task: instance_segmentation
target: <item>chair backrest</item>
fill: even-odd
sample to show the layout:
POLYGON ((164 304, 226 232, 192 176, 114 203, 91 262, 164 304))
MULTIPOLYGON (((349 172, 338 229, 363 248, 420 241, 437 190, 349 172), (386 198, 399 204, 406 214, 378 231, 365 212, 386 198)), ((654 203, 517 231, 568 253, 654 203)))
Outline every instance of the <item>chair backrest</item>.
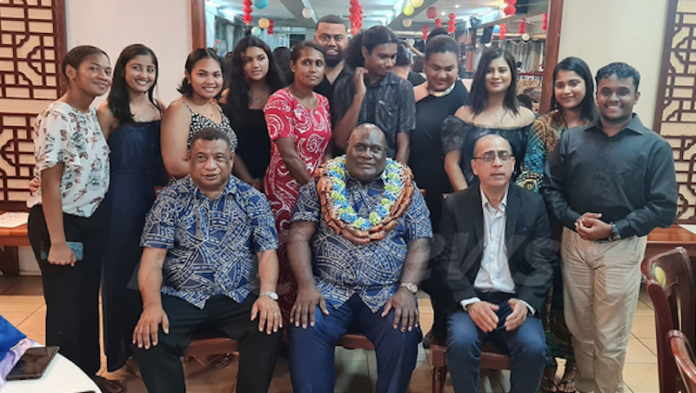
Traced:
POLYGON ((690 259, 686 250, 681 247, 677 247, 673 250, 652 256, 644 260, 641 267, 646 283, 646 288, 654 307, 656 330, 656 340, 658 355, 658 368, 660 383, 660 391, 663 393, 676 391, 680 381, 674 361, 668 348, 667 335, 670 330, 681 330, 690 344, 694 342, 696 331, 696 312, 694 304, 694 277, 690 259))
POLYGON ((696 366, 693 361, 694 357, 693 352, 684 334, 677 330, 673 330, 668 333, 667 340, 669 343, 673 357, 683 381, 687 393, 696 393, 696 366))

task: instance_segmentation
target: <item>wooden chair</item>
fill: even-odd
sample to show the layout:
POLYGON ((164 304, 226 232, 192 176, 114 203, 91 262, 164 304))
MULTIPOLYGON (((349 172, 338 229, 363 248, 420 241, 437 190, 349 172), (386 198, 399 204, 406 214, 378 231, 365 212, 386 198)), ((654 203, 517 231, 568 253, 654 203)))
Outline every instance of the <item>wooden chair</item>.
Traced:
POLYGON ((681 330, 689 344, 693 344, 696 333, 696 313, 694 299, 694 278, 690 259, 685 249, 679 246, 673 250, 658 254, 645 259, 642 264, 641 269, 646 282, 646 288, 654 307, 656 330, 656 341, 657 347, 659 384, 661 393, 670 393, 677 392, 683 385, 673 358, 670 352, 667 336, 671 330, 681 330))
POLYGON ((229 355, 239 352, 239 347, 238 342, 228 337, 219 331, 210 329, 194 332, 190 345, 184 353, 183 357, 187 359, 194 358, 202 364, 207 365, 200 359, 206 356, 215 355, 229 355))
POLYGON ((374 345, 367 339, 365 335, 356 333, 346 333, 339 339, 336 345, 342 347, 346 349, 352 349, 375 350, 374 345))
MULTIPOLYGON (((448 367, 446 355, 446 342, 441 338, 437 337, 433 337, 430 343, 431 356, 433 369, 432 384, 432 393, 443 393, 448 367)), ((482 348, 480 368, 491 370, 510 370, 510 359, 508 355, 501 353, 491 342, 485 342, 482 348)))
POLYGON ((667 339, 669 343, 673 357, 683 381, 685 389, 687 393, 696 393, 696 366, 693 361, 694 357, 691 347, 688 341, 683 333, 677 330, 673 330, 668 333, 667 339))

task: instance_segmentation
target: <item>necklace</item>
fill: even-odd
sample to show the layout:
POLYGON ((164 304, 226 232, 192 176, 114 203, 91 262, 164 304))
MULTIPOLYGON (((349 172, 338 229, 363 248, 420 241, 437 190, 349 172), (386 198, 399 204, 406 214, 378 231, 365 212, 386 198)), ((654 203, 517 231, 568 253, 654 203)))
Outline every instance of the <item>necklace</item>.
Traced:
POLYGON ((428 88, 427 90, 429 95, 431 95, 438 98, 446 96, 450 94, 453 90, 456 84, 457 83, 453 83, 450 87, 443 91, 438 91, 432 90, 428 88))
POLYGON ((384 190, 379 205, 365 217, 359 216, 350 205, 346 196, 346 159, 345 155, 329 161, 316 171, 315 176, 318 180, 317 189, 320 198, 321 208, 326 224, 337 234, 341 234, 354 243, 361 245, 367 244, 371 241, 378 241, 386 238, 386 234, 397 226, 397 219, 403 215, 409 207, 414 190, 412 173, 409 168, 391 159, 387 159, 386 167, 380 176, 385 184, 384 190))

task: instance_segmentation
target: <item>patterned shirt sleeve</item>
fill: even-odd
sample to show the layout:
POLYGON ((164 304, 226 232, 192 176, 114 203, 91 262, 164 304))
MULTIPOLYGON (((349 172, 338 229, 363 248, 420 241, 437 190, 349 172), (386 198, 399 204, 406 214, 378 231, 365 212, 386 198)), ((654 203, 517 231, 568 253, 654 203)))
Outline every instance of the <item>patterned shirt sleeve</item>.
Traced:
POLYGON ((416 123, 416 114, 415 99, 413 89, 409 82, 403 80, 402 82, 407 82, 399 85, 400 90, 399 95, 400 96, 399 103, 399 121, 398 121, 396 133, 409 133, 415 129, 416 123))
POLYGON ((404 216, 405 238, 408 243, 415 240, 425 238, 432 238, 433 236, 432 228, 430 218, 430 214, 422 196, 414 182, 415 191, 411 199, 411 203, 404 216))
POLYGON ((444 121, 442 127, 442 137, 443 151, 445 154, 451 151, 460 150, 463 146, 466 129, 466 123, 457 117, 455 116, 449 116, 444 121))
POLYGON ((539 192, 539 188, 543 179, 544 167, 548 153, 546 148, 544 135, 548 132, 547 124, 541 119, 537 119, 534 124, 528 135, 525 158, 522 168, 522 172, 518 177, 516 183, 521 187, 534 192, 539 192))
POLYGON ((292 116, 292 106, 284 94, 285 90, 280 90, 271 96, 264 108, 264 114, 271 142, 279 138, 289 138, 293 136, 293 131, 289 120, 292 116))
POLYGON ((321 208, 319 201, 319 197, 316 188, 316 180, 312 180, 301 188, 298 198, 296 202, 291 222, 301 221, 318 222, 320 218, 321 208))
POLYGON ((49 111, 43 117, 36 126, 34 138, 35 154, 37 161, 36 167, 37 171, 42 171, 53 167, 60 163, 70 165, 79 166, 79 156, 70 152, 69 147, 69 143, 71 131, 71 126, 65 118, 58 112, 49 111))
POLYGON ((276 250, 278 247, 278 239, 275 227, 275 222, 266 198, 261 193, 255 193, 251 197, 247 206, 247 212, 250 216, 252 220, 252 243, 255 253, 271 250, 276 250))
POLYGON ((142 247, 146 247, 173 250, 175 233, 176 217, 176 208, 177 204, 176 195, 172 190, 173 186, 164 189, 158 197, 146 218, 140 244, 142 247))

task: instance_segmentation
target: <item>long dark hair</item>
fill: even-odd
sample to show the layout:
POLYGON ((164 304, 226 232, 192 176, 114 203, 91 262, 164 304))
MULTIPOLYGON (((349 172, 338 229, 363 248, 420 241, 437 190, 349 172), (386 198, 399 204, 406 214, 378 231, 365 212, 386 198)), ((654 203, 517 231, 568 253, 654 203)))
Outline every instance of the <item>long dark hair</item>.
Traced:
POLYGON ((515 64, 516 62, 514 56, 508 51, 502 48, 494 47, 484 51, 474 74, 471 90, 469 95, 468 102, 472 112, 477 116, 485 110, 489 102, 489 93, 486 87, 486 76, 489 67, 492 61, 502 57, 506 62, 510 70, 511 76, 511 81, 504 98, 503 103, 504 108, 516 115, 519 113, 519 104, 516 99, 516 92, 517 72, 515 64))
MULTIPOLYGON (((574 57, 568 57, 558 63, 554 70, 553 77, 553 84, 555 88, 558 73, 561 71, 570 71, 574 72, 584 80, 586 90, 584 100, 580 103, 581 111, 581 116, 584 122, 591 122, 598 118, 598 109, 594 100, 595 88, 591 72, 587 64, 581 59, 574 57)), ((558 103, 556 98, 554 89, 551 100, 551 110, 557 110, 562 113, 563 109, 558 103)))
MULTIPOLYGON (((223 69, 222 61, 215 51, 210 48, 199 48, 190 53, 187 58, 185 66, 185 69, 190 75, 197 62, 209 58, 216 60, 220 66, 221 70, 223 69)), ((188 79, 184 78, 183 79, 177 91, 183 95, 188 97, 192 95, 193 91, 191 84, 188 79)))
POLYGON ((362 48, 365 47, 369 54, 374 48, 379 45, 392 43, 397 44, 399 43, 398 39, 391 29, 382 25, 378 26, 374 26, 367 30, 368 31, 361 32, 351 40, 348 50, 348 55, 345 63, 352 68, 363 67, 365 63, 365 60, 362 54, 362 48))
POLYGON ((153 92, 156 86, 159 72, 157 57, 153 51, 145 45, 139 44, 134 44, 124 48, 120 55, 114 69, 112 86, 108 98, 108 107, 119 124, 125 124, 133 122, 133 116, 130 110, 130 99, 128 87, 125 77, 126 66, 130 60, 137 56, 143 55, 151 57, 152 61, 155 66, 156 70, 154 83, 148 91, 148 96, 149 100, 156 108, 160 109, 159 104, 153 99, 153 92))
POLYGON ((244 65, 242 56, 248 48, 253 47, 261 48, 265 53, 268 59, 269 65, 267 74, 264 81, 270 89, 271 94, 280 89, 286 86, 285 79, 268 46, 265 42, 258 38, 252 36, 248 36, 239 41, 233 50, 230 71, 225 70, 225 74, 229 79, 227 102, 228 107, 233 108, 248 108, 249 104, 249 95, 250 87, 246 80, 244 73, 244 65))

